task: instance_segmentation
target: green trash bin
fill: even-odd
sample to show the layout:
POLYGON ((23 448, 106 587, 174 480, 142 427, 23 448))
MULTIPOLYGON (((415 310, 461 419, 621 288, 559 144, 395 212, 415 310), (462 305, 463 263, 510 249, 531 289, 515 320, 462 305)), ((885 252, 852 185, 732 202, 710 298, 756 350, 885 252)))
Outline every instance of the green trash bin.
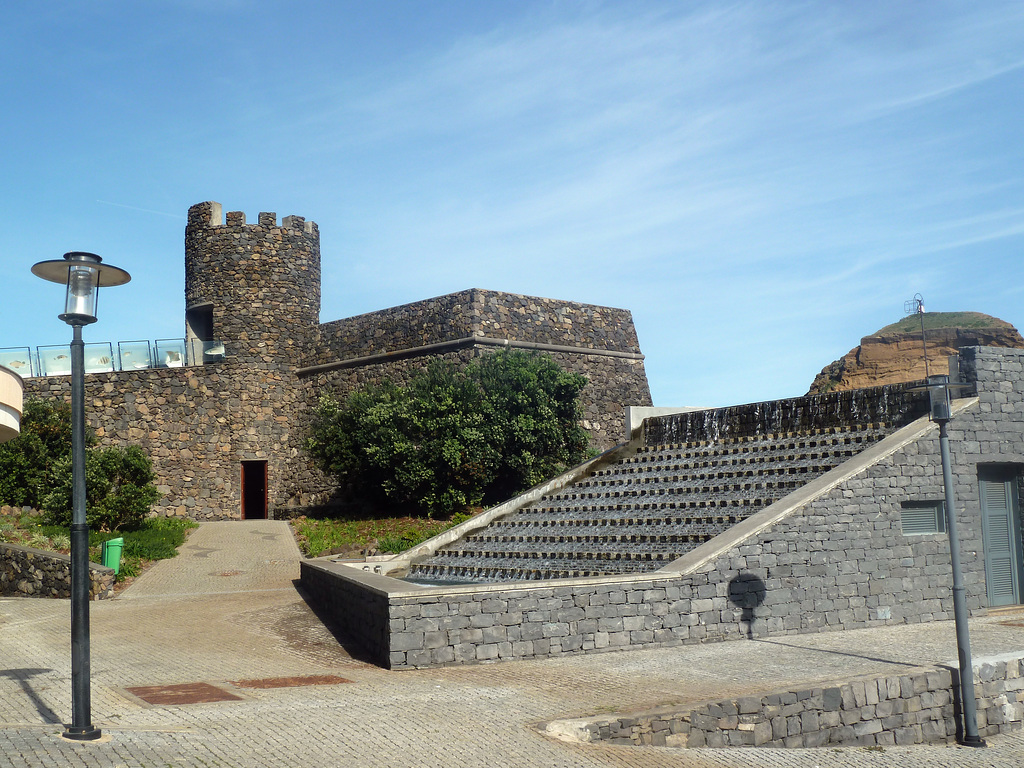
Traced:
POLYGON ((118 575, 120 566, 124 542, 124 538, 116 538, 103 542, 101 553, 102 564, 106 567, 113 569, 118 575))

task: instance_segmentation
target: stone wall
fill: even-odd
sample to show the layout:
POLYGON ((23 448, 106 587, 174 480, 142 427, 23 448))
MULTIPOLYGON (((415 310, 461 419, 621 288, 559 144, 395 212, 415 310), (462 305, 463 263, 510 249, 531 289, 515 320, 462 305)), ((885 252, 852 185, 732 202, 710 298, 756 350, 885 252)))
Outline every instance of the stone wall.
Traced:
MULTIPOLYGON (((197 519, 238 519, 242 514, 241 461, 267 461, 269 515, 283 515, 293 510, 333 502, 334 484, 314 467, 304 449, 311 408, 325 386, 344 396, 359 384, 389 376, 400 382, 434 359, 465 360, 507 344, 551 353, 560 364, 591 379, 584 396, 587 428, 602 449, 622 439, 624 406, 650 404, 650 395, 632 319, 629 311, 476 289, 319 325, 321 277, 318 225, 300 217, 261 212, 253 225, 239 212, 223 213, 220 203, 208 201, 190 207, 185 234, 186 332, 188 338, 224 343, 224 359, 197 366, 91 374, 86 376, 86 413, 102 444, 138 443, 152 457, 162 496, 155 506, 156 514, 197 519)), ((26 397, 69 398, 69 376, 52 376, 26 380, 26 397)))
MULTIPOLYGON (((691 552, 672 565, 648 575, 452 587, 420 587, 395 580, 376 581, 372 589, 385 592, 387 614, 379 613, 372 620, 388 624, 387 638, 367 650, 385 667, 406 668, 595 651, 780 635, 952 618, 951 575, 946 534, 903 535, 901 525, 902 502, 942 500, 943 490, 936 425, 922 418, 898 431, 855 458, 691 552), (750 591, 758 592, 757 606, 748 601, 750 591)), ((977 380, 979 397, 959 401, 949 430, 967 605, 972 612, 983 608, 987 602, 981 536, 978 464, 1024 464, 1024 351, 977 348, 965 357, 964 374, 977 380)), ((339 615, 353 624, 370 620, 350 598, 359 592, 365 573, 343 568, 318 581, 315 600, 331 600, 339 615)), ((303 583, 311 572, 323 566, 303 562, 303 583)))
POLYGON ((278 225, 275 213, 259 213, 257 224, 247 224, 244 212, 230 212, 222 219, 222 206, 214 201, 190 206, 185 235, 185 291, 186 311, 201 305, 210 305, 209 340, 231 342, 231 358, 252 368, 254 376, 259 369, 298 366, 319 322, 320 300, 320 245, 317 225, 298 216, 287 216, 278 225))
MULTIPOLYGON (((14 544, 0 543, 0 595, 22 597, 70 598, 71 582, 71 558, 67 555, 39 550, 14 544)), ((96 600, 112 597, 115 575, 113 570, 90 562, 90 598, 96 600)))
MULTIPOLYGON (((547 732, 570 733, 585 742, 680 747, 718 747, 747 746, 764 747, 885 746, 955 742, 960 693, 958 676, 945 666, 914 669, 899 675, 861 677, 848 682, 674 708, 668 707, 648 712, 555 724, 547 732)), ((986 660, 974 666, 978 729, 982 738, 1019 730, 1024 719, 1024 658, 986 660)))
POLYGON ((556 345, 640 355, 640 349, 631 313, 626 310, 574 302, 477 289, 460 292, 322 324, 319 328, 319 347, 311 351, 305 365, 312 366, 374 355, 389 354, 478 336, 524 343, 556 345))
POLYGON ((319 328, 319 341, 305 361, 306 366, 328 364, 343 360, 413 349, 442 342, 454 341, 472 336, 474 328, 473 317, 474 311, 473 290, 456 293, 321 324, 319 328))
MULTIPOLYGON (((304 436, 296 432, 295 418, 290 417, 304 400, 302 391, 282 373, 267 370, 257 375, 243 367, 226 362, 199 366, 90 374, 85 377, 86 418, 103 445, 139 444, 152 459, 161 496, 154 507, 157 514, 203 520, 239 518, 241 511, 240 464, 241 460, 267 460, 271 509, 288 506, 292 501, 285 479, 294 475, 293 462, 297 461, 304 436)), ((69 399, 70 376, 26 379, 26 397, 69 399)))
MULTIPOLYGON (((849 391, 835 392, 776 401, 770 401, 706 410, 691 410, 647 419, 644 432, 646 446, 743 437, 755 437, 820 428, 867 423, 882 423, 890 425, 902 425, 929 412, 927 392, 910 390, 910 385, 898 384, 849 391)), ((974 393, 966 390, 962 395, 974 393)))
POLYGON ((462 363, 501 347, 528 349, 549 355, 563 368, 587 376, 589 383, 583 394, 584 426, 600 451, 626 439, 624 409, 630 405, 649 406, 652 401, 631 313, 627 310, 476 289, 323 324, 319 330, 319 341, 300 373, 312 389, 310 395, 314 402, 318 393, 328 388, 342 397, 361 385, 387 378, 401 384, 432 360, 441 359, 462 363))
MULTIPOLYGON (((626 439, 625 408, 629 405, 650 405, 651 398, 642 359, 569 352, 537 352, 551 358, 564 369, 587 377, 588 383, 582 394, 584 416, 583 425, 590 435, 593 448, 604 450, 626 439)), ((472 343, 454 351, 436 352, 428 355, 391 358, 369 362, 358 366, 333 367, 302 374, 307 389, 310 405, 314 405, 321 392, 330 391, 342 399, 361 385, 386 379, 402 384, 433 360, 443 360, 462 365, 478 356, 492 353, 497 347, 472 343)))

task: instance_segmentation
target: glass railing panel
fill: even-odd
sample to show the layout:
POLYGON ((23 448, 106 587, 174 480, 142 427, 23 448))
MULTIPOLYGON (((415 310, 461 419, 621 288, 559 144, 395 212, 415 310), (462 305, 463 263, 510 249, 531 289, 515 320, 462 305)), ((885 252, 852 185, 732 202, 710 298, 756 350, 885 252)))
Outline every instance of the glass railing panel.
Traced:
POLYGON ((217 341, 205 341, 197 339, 187 339, 186 343, 188 355, 187 360, 188 364, 196 366, 214 362, 218 362, 224 359, 225 351, 223 342, 217 341))
MULTIPOLYGON (((195 366, 222 361, 226 355, 224 342, 180 339, 141 340, 117 342, 116 356, 111 342, 92 343, 84 345, 85 373, 139 370, 153 368, 195 366)), ((69 375, 71 368, 69 345, 38 346, 34 355, 30 347, 0 348, 0 364, 10 368, 23 377, 69 375)))
POLYGON ((184 367, 186 364, 186 345, 184 339, 159 339, 155 341, 155 367, 184 367))
POLYGON ((57 375, 70 375, 71 367, 70 348, 66 345, 57 345, 53 346, 43 346, 37 347, 40 375, 48 376, 57 375))
POLYGON ((203 341, 203 351, 202 362, 205 363, 219 362, 225 358, 225 344, 221 341, 203 341))
POLYGON ((0 349, 0 364, 9 368, 19 374, 22 378, 35 376, 35 366, 33 362, 33 356, 30 347, 16 347, 0 349))
POLYGON ((103 342, 101 343, 89 343, 84 346, 84 369, 86 373, 110 372, 115 370, 112 346, 109 342, 103 342))
POLYGON ((120 370, 125 371, 150 368, 154 366, 151 346, 149 340, 125 341, 118 343, 118 357, 120 370))

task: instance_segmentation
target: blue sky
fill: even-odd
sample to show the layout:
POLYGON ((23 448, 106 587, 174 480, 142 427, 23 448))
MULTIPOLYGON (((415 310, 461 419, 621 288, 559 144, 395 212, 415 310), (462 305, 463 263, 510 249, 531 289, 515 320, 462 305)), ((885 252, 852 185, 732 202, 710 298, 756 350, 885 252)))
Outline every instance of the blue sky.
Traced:
POLYGON ((976 310, 1024 326, 1024 141, 1024 5, 1017 2, 584 2, 175 0, 64 2, 6 4, 0 15, 2 226, 0 257, 8 287, 0 322, 0 347, 65 343, 70 330, 58 320, 63 290, 29 274, 31 264, 74 250, 90 250, 133 273, 132 283, 100 294, 100 321, 86 330, 87 342, 183 336, 183 236, 187 207, 214 199, 229 210, 305 216, 321 227, 325 321, 474 287, 631 308, 656 405, 723 405, 804 394, 815 374, 875 330, 902 317, 904 301, 921 292, 929 311, 976 310))

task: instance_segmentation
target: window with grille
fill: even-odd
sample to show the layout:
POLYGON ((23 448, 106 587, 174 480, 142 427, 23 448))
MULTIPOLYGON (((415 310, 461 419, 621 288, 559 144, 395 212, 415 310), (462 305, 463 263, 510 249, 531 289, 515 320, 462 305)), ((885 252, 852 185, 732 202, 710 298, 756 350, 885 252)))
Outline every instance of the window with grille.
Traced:
POLYGON ((945 520, 944 503, 940 501, 914 501, 902 503, 901 518, 902 534, 907 535, 919 535, 941 533, 945 532, 945 520))

